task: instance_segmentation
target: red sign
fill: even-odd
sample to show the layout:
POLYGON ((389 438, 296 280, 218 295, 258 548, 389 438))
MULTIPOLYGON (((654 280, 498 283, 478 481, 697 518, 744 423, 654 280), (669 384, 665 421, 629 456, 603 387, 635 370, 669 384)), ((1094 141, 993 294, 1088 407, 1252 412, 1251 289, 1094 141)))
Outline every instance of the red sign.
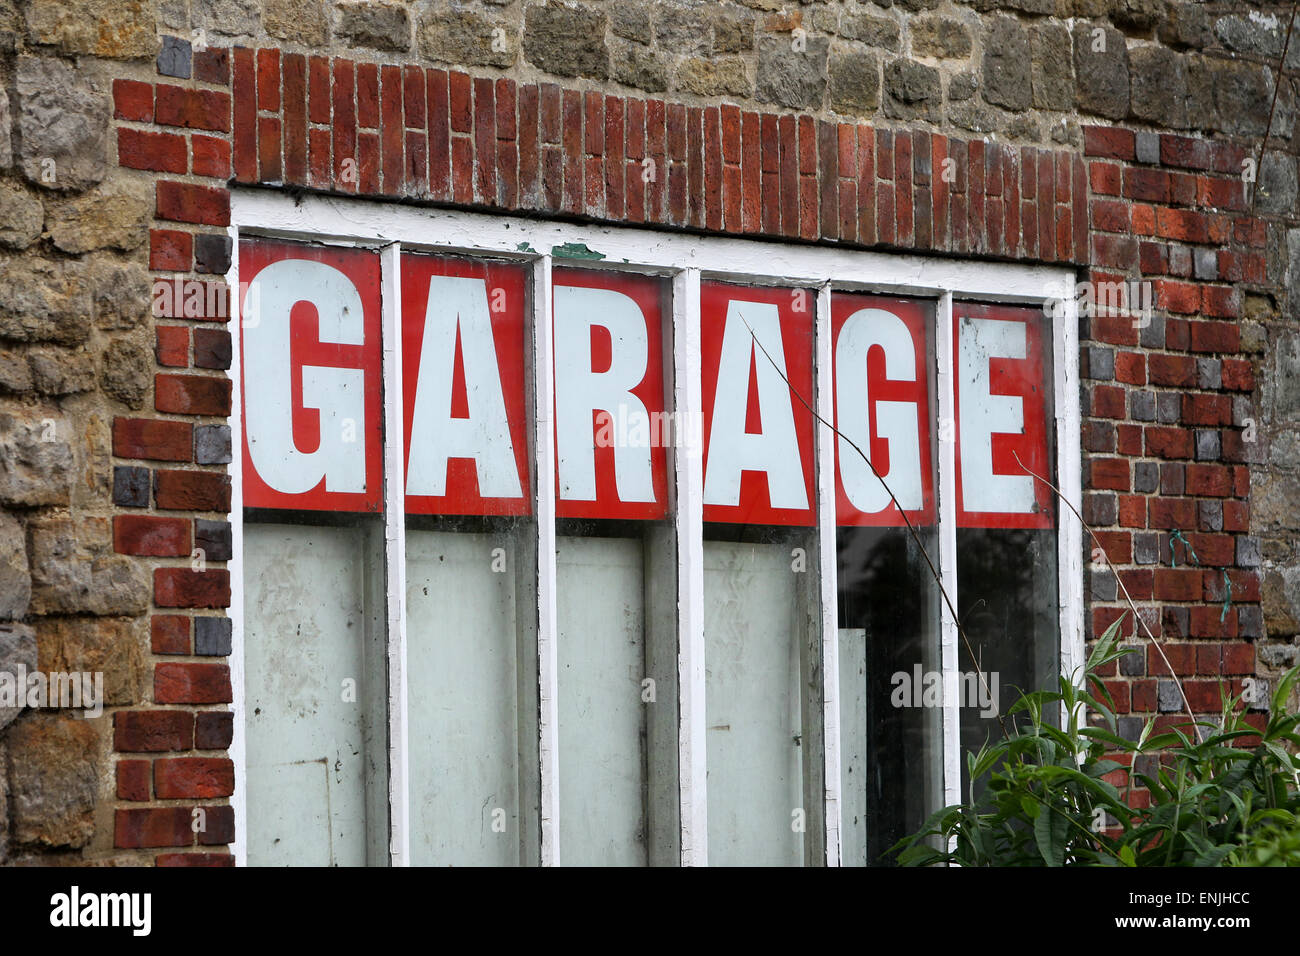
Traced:
POLYGON ((921 300, 853 294, 836 294, 831 301, 835 390, 837 525, 903 526, 903 511, 913 525, 933 525, 935 518, 931 423, 935 414, 930 399, 929 374, 933 353, 927 332, 932 327, 933 305, 921 300))
MULTIPOLYGON (((934 447, 956 441, 957 520, 960 527, 1053 527, 1053 494, 1024 469, 1051 477, 1051 369, 1045 317, 1033 308, 962 304, 954 306, 955 421, 935 424, 933 305, 925 300, 836 293, 831 314, 834 396, 837 524, 850 525, 933 524, 936 512, 934 447), (871 469, 872 463, 899 502, 895 503, 871 469)), ((240 243, 240 274, 245 280, 240 338, 245 503, 250 507, 379 512, 382 507, 381 269, 376 252, 257 239, 240 243)), ((531 512, 528 371, 530 271, 526 265, 406 252, 401 256, 404 458, 409 513, 520 516, 531 512)), ((564 517, 656 520, 668 515, 667 447, 695 439, 667 409, 664 346, 670 287, 662 278, 607 270, 558 268, 553 279, 557 515, 564 517)), ((700 320, 705 521, 810 526, 815 524, 813 378, 814 294, 811 290, 702 283, 700 320)))
POLYGON ((954 303, 954 338, 956 353, 956 412, 958 523, 959 527, 1046 528, 1054 527, 1053 492, 1026 472, 1026 468, 1050 480, 1052 473, 1049 453, 1048 396, 1052 380, 1049 353, 1045 351, 1044 313, 1032 308, 954 303))
POLYGON ((247 284, 241 302, 240 347, 241 351, 245 505, 255 507, 377 512, 382 510, 382 396, 380 341, 380 263, 376 252, 254 239, 240 244, 240 277, 247 284))
POLYGON ((527 272, 526 266, 419 254, 401 255, 404 428, 406 509, 409 514, 519 515, 531 513, 525 386, 527 272))
POLYGON ((621 272, 565 268, 553 270, 557 515, 563 517, 658 519, 667 515, 666 446, 672 442, 672 420, 666 415, 663 354, 663 326, 669 290, 663 279, 621 272))
POLYGON ((813 485, 813 413, 806 404, 814 401, 812 363, 815 293, 804 289, 746 287, 715 282, 701 283, 701 337, 704 449, 704 521, 790 525, 815 525, 813 485))

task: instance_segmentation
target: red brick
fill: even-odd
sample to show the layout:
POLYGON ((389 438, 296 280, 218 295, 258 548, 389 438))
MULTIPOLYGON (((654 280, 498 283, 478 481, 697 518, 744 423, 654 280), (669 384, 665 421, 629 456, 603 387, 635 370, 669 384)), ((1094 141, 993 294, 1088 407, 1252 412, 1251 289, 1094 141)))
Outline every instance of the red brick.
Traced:
POLYGON ((231 362, 232 341, 230 333, 224 329, 208 328, 196 328, 193 335, 194 349, 194 366, 199 368, 218 369, 229 369, 231 362))
POLYGON ((1175 569, 1162 569, 1155 570, 1154 589, 1153 593, 1156 600, 1167 601, 1195 601, 1200 599, 1202 587, 1202 575, 1199 570, 1183 568, 1175 569))
POLYGON ((118 799, 138 802, 150 800, 150 762, 146 760, 119 760, 116 765, 116 782, 118 799))
POLYGON ((1093 200, 1090 206, 1093 228, 1107 232, 1127 234, 1129 230, 1129 219, 1128 206, 1122 202, 1107 200, 1093 200))
POLYGON ((354 96, 354 67, 350 61, 335 59, 333 69, 332 99, 333 103, 333 183, 336 189, 354 193, 358 191, 358 181, 354 175, 357 158, 357 135, 354 96))
POLYGON ((153 86, 146 82, 124 79, 115 79, 112 88, 116 118, 132 121, 149 122, 153 121, 154 99, 153 86))
POLYGON ((1193 284, 1163 279, 1159 279, 1154 282, 1157 304, 1161 307, 1173 312, 1193 314, 1199 311, 1201 298, 1199 287, 1193 284))
POLYGON ((1168 677, 1173 675, 1184 676, 1194 674, 1196 665, 1196 645, 1163 642, 1158 646, 1149 644, 1147 651, 1147 674, 1151 677, 1168 677), (1173 671, 1169 670, 1172 665, 1173 671))
POLYGON ((205 50, 196 50, 193 54, 193 76, 195 80, 223 85, 230 85, 230 50, 222 47, 209 47, 205 50))
POLYGON ((1122 419, 1126 417, 1125 393, 1123 388, 1113 386, 1095 385, 1092 389, 1092 415, 1103 418, 1122 419))
POLYGON ((1153 575, 1152 570, 1138 569, 1126 569, 1119 571, 1119 576, 1129 594, 1134 601, 1148 601, 1152 599, 1153 575))
POLYGON ((1152 384, 1179 387, 1195 387, 1197 380, 1196 360, 1189 356, 1180 356, 1161 354, 1150 354, 1147 360, 1149 377, 1152 384))
POLYGON ((169 181, 159 181, 156 187, 156 214, 158 218, 174 221, 204 224, 224 227, 230 225, 230 195, 228 189, 169 181))
POLYGON ((230 412, 232 383, 229 379, 195 375, 179 375, 161 372, 155 376, 155 409, 161 412, 196 415, 228 416, 230 412))
MULTIPOLYGON (((408 65, 403 70, 402 76, 403 96, 403 108, 406 128, 424 129, 427 118, 426 89, 424 73, 418 66, 408 65)), ((499 86, 510 81, 498 80, 499 86)))
POLYGON ((113 518, 113 530, 114 550, 119 554, 174 557, 188 555, 191 549, 191 525, 187 519, 132 514, 128 515, 118 515, 113 518))
POLYGON ((1190 430, 1180 428, 1151 426, 1146 428, 1144 434, 1147 455, 1164 458, 1192 458, 1193 438, 1190 430))
MULTIPOLYGON (((1235 562, 1235 540, 1230 534, 1216 534, 1192 533, 1188 537, 1201 565, 1213 567, 1223 567, 1232 566, 1235 562)), ((1198 466, 1189 466, 1189 485, 1191 469, 1198 466)), ((1193 493, 1189 487, 1189 494, 1193 493)))
POLYGON ((1123 172, 1123 195, 1127 198, 1145 202, 1168 203, 1170 194, 1169 174, 1161 170, 1138 167, 1126 167, 1123 172))
POLYGON ((155 473, 155 497, 157 505, 160 509, 228 512, 230 504, 230 477, 219 472, 160 470, 155 473))
POLYGON ((1190 350, 1197 352, 1219 352, 1234 353, 1240 350, 1240 328, 1232 322, 1202 321, 1189 323, 1190 341, 1190 350))
POLYGON ((175 134, 144 131, 128 128, 119 128, 117 132, 118 160, 121 166, 134 169, 183 174, 188 171, 187 145, 184 138, 175 134))
POLYGON ((277 118, 259 117, 257 126, 258 138, 259 181, 277 183, 283 180, 281 124, 277 118))
POLYGON ((189 807, 173 806, 169 807, 138 809, 118 809, 115 814, 114 835, 114 845, 119 848, 190 846, 194 841, 194 834, 191 828, 191 811, 189 807))
POLYGON ((155 106, 155 122, 162 125, 220 132, 229 132, 231 128, 230 117, 230 94, 220 91, 189 89, 167 84, 159 84, 156 89, 155 106))
POLYGON ((113 420, 113 454, 118 457, 166 461, 189 461, 192 457, 192 426, 185 422, 120 418, 113 420))
MULTIPOLYGON (((1119 163, 1105 163, 1097 162, 1088 164, 1088 180, 1091 184, 1093 193, 1106 196, 1119 196, 1119 163)), ((1129 216, 1125 212, 1125 220, 1129 216)))
POLYGON ((1226 390, 1253 392, 1255 385, 1254 371, 1252 363, 1248 360, 1224 359, 1221 366, 1221 377, 1222 387, 1226 390))
POLYGON ((1120 424, 1116 426, 1117 450, 1119 454, 1131 457, 1140 457, 1143 453, 1143 429, 1141 425, 1135 424, 1120 424))
POLYGON ((1131 707, 1133 712, 1140 712, 1149 713, 1155 710, 1157 703, 1157 680, 1138 680, 1131 683, 1131 707))
POLYGON ((1156 212, 1156 231, 1159 236, 1191 243, 1204 243, 1209 241, 1209 227, 1205 216, 1197 211, 1185 209, 1159 208, 1156 212))
POLYGON ((1155 236, 1155 224, 1156 220, 1155 209, 1150 205, 1134 203, 1130 208, 1130 215, 1131 229, 1135 234, 1147 236, 1155 236))
POLYGON ((258 109, 277 113, 280 109, 280 50, 272 48, 257 50, 257 95, 258 109))
POLYGON ((1245 532, 1249 530, 1250 515, 1249 504, 1245 502, 1227 500, 1223 501, 1223 531, 1228 532, 1245 532))
POLYGON ((1166 348, 1172 350, 1187 350, 1189 343, 1189 322, 1184 319, 1176 319, 1171 316, 1166 318, 1165 326, 1166 348))
MULTIPOLYGON (((381 69, 381 109, 380 130, 382 185, 384 194, 393 196, 402 194, 404 186, 405 159, 404 154, 403 83, 401 69, 396 66, 385 65, 381 69)), ((488 175, 495 176, 495 153, 489 155, 480 150, 478 161, 480 176, 488 175)), ((496 196, 494 190, 487 199, 495 202, 496 196)))
POLYGON ((156 229, 150 231, 150 269, 156 271, 190 271, 193 266, 192 250, 194 237, 190 233, 176 230, 166 230, 156 229))
POLYGON ((1197 200, 1197 179, 1194 175, 1183 173, 1170 173, 1170 184, 1171 202, 1178 205, 1194 205, 1197 200))
POLYGON ((1147 379, 1145 355, 1141 353, 1124 351, 1115 353, 1115 376, 1116 380, 1127 384, 1144 385, 1147 379))
POLYGON ((1085 155, 1133 161, 1135 157, 1135 135, 1132 131, 1113 127, 1091 126, 1083 126, 1085 155))
POLYGON ((1106 489, 1126 492, 1130 490, 1130 474, 1128 460, 1119 458, 1092 459, 1089 465, 1091 477, 1090 487, 1094 489, 1106 489))
POLYGON ((175 704, 205 704, 228 703, 232 701, 229 665, 217 663, 163 662, 155 665, 154 686, 154 698, 158 703, 175 704))
POLYGON ((257 120, 256 83, 253 51, 245 48, 238 48, 234 50, 233 111, 233 161, 235 178, 242 182, 255 182, 257 178, 257 120))
POLYGON ((158 799, 212 798, 230 796, 234 788, 234 776, 233 761, 223 758, 188 757, 184 758, 159 759, 154 762, 154 781, 155 791, 158 799))
MULTIPOLYGON (((1222 607, 1202 604, 1189 608, 1189 637, 1199 637, 1229 638, 1237 636, 1237 623, 1235 609, 1230 609, 1227 615, 1222 614, 1222 607)), ((1216 674, 1221 661, 1216 659, 1216 674)))
POLYGON ((1122 346, 1137 346, 1139 342, 1139 332, 1134 326, 1134 317, 1127 315, 1115 315, 1099 314, 1093 316, 1091 323, 1091 332, 1093 341, 1122 346))
POLYGON ((188 655, 191 651, 190 634, 191 618, 181 615, 154 615, 151 619, 151 646, 154 654, 167 654, 188 655))
POLYGON ((1166 244, 1157 242, 1143 241, 1139 243, 1139 266, 1143 275, 1148 276, 1167 274, 1168 270, 1168 248, 1166 244))
POLYGON ((1228 467, 1219 465, 1188 464, 1186 475, 1186 494, 1208 497, 1227 497, 1233 494, 1232 472, 1228 467))
POLYGON ((1231 400, 1226 394, 1183 394, 1181 405, 1181 419, 1184 424, 1193 425, 1224 425, 1232 423, 1231 400))
POLYGON ((1193 712, 1198 714, 1209 713, 1220 713, 1222 709, 1222 693, 1219 683, 1215 681, 1195 680, 1183 682, 1183 688, 1193 712))
POLYGON ((196 175, 225 179, 229 177, 231 172, 231 152, 229 143, 222 139, 196 134, 190 136, 192 157, 192 173, 196 175))
POLYGON ((160 752, 190 750, 193 745, 194 715, 187 711, 165 710, 139 710, 135 711, 119 711, 113 714, 114 748, 117 752, 133 753, 160 752))
POLYGON ((232 806, 209 806, 201 808, 205 813, 206 827, 197 834, 198 845, 211 846, 227 844, 234 842, 234 811, 232 806))
POLYGON ((226 750, 233 740, 233 713, 229 711, 203 711, 196 714, 195 727, 195 750, 226 750))
POLYGON ((301 54, 289 53, 284 56, 284 114, 283 137, 284 175, 288 183, 305 185, 307 181, 307 98, 306 58, 301 54))
POLYGON ((1118 522, 1121 527, 1132 528, 1143 528, 1146 524, 1146 499, 1140 495, 1120 495, 1118 499, 1118 522))
POLYGON ((1213 166, 1212 153, 1215 144, 1203 139, 1184 136, 1166 134, 1161 136, 1161 162, 1166 165, 1194 169, 1209 169, 1213 166))
POLYGON ((309 122, 319 124, 329 124, 331 120, 330 67, 329 58, 322 56, 310 56, 308 71, 309 122))
POLYGON ((1195 527, 1197 513, 1196 502, 1189 498, 1153 497, 1148 502, 1148 526, 1153 529, 1187 530, 1195 527))
POLYGON ((193 867, 235 867, 235 859, 233 855, 228 853, 187 852, 189 853, 180 853, 160 854, 155 857, 155 866, 160 868, 193 867))
MULTIPOLYGON (((1126 531, 1098 531, 1096 535, 1101 548, 1103 549, 1109 563, 1113 565, 1124 565, 1132 562, 1131 533, 1126 531)), ((1107 621, 1105 627, 1111 622, 1107 621)))
POLYGON ((1245 643, 1226 644, 1223 648, 1221 673, 1225 675, 1252 675, 1256 673, 1255 649, 1253 645, 1245 643))

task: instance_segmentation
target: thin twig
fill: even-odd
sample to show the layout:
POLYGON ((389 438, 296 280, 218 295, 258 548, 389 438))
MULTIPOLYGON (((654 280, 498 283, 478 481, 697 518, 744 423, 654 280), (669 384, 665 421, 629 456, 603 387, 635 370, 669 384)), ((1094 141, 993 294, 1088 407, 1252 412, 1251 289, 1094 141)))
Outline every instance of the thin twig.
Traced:
POLYGON ((1114 576, 1125 600, 1133 612, 1135 619, 1146 631, 1148 638, 1156 648, 1177 686, 1185 708, 1198 735, 1198 740, 1204 740, 1181 682, 1178 678, 1160 642, 1154 635, 1134 603, 1120 575, 1109 558, 1108 554, 1094 531, 1082 517, 1080 513, 1052 482, 1031 470, 1020 461, 1018 454, 1013 451, 1013 456, 1022 470, 1048 487, 1074 514, 1106 559, 1106 564, 1114 576))
POLYGON ((850 446, 868 465, 885 490, 896 507, 933 577, 970 657, 987 699, 991 702, 1004 738, 1009 737, 998 703, 993 698, 992 692, 981 669, 980 664, 951 599, 943 585, 942 578, 921 541, 920 537, 900 503, 871 460, 860 447, 832 424, 823 418, 792 384, 772 358, 742 315, 741 315, 754 343, 762 352, 789 390, 812 415, 817 420, 850 446))
POLYGON ((1269 117, 1260 150, 1260 157, 1256 167, 1250 202, 1250 214, 1254 214, 1256 197, 1258 190, 1264 156, 1273 123, 1278 97, 1282 83, 1285 64, 1297 11, 1300 6, 1300 0, 1295 0, 1292 6, 1283 49, 1278 65, 1276 82, 1271 104, 1269 117))

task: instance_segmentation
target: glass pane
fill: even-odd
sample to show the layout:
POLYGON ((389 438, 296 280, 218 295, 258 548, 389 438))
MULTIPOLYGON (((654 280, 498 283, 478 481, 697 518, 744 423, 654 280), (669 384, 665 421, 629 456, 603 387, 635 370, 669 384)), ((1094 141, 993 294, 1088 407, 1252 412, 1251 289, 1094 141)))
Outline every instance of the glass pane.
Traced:
POLYGON ((245 526, 245 673, 248 792, 248 861, 250 865, 383 865, 387 863, 386 730, 386 684, 383 666, 382 575, 378 528, 318 527, 248 522, 245 526))
POLYGON ((804 863, 804 837, 809 817, 804 805, 802 720, 800 686, 800 585, 791 568, 791 547, 786 543, 706 541, 704 553, 706 693, 709 863, 715 865, 796 866, 804 863))
POLYGON ((522 265, 406 252, 402 257, 403 408, 406 443, 406 524, 407 651, 411 858, 416 865, 516 865, 538 861, 537 673, 536 668, 536 534, 527 425, 531 400, 528 390, 529 272, 522 265))
POLYGON ((701 340, 704 441, 704 586, 709 862, 718 865, 798 865, 824 861, 824 813, 821 651, 814 485, 813 352, 815 293, 805 289, 747 287, 706 281, 701 286, 701 340))
POLYGON ((623 538, 565 536, 557 540, 559 693, 561 844, 563 862, 574 865, 643 865, 647 864, 644 799, 645 777, 645 714, 648 702, 643 702, 643 679, 646 671, 642 542, 623 538))
POLYGON ((668 462, 677 435, 664 403, 671 391, 669 351, 670 285, 662 278, 609 271, 562 268, 554 270, 557 469, 557 538, 558 706, 561 860, 568 865, 671 865, 677 862, 675 549, 668 514, 668 462))
POLYGON ((959 610, 977 660, 960 647, 961 739, 965 751, 1001 734, 997 714, 1007 711, 1022 690, 1054 689, 1059 668, 1059 614, 1057 564, 1057 508, 1052 491, 1028 474, 1029 470, 1055 483, 1051 336, 1046 317, 1037 309, 960 303, 954 305, 955 339, 957 351, 958 527, 957 531, 959 610))
POLYGON ((832 301, 837 437, 837 520, 842 862, 857 866, 889 863, 884 853, 901 838, 916 830, 942 798, 942 734, 940 686, 939 590, 924 555, 939 567, 936 523, 933 360, 933 302, 837 293, 832 301), (904 513, 917 532, 915 539, 904 523, 904 513))

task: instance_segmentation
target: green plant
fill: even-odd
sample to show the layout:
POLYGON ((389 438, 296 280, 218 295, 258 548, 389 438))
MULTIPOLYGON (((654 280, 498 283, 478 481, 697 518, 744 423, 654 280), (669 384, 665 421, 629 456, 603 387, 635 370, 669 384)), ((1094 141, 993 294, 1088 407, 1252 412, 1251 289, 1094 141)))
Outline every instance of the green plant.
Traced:
POLYGON ((1187 722, 1158 734, 1152 717, 1135 742, 1119 736, 1112 698, 1097 675, 1097 669, 1138 648, 1117 645, 1122 617, 1100 637, 1078 681, 1060 680, 1060 691, 1024 694, 1008 712, 1013 724, 1004 737, 968 755, 970 790, 967 802, 937 810, 916 834, 899 842, 890 850, 902 865, 958 864, 964 866, 1118 865, 1132 866, 1300 865, 1300 759, 1286 749, 1300 745, 1300 714, 1287 714, 1286 703, 1300 676, 1300 667, 1290 670, 1277 686, 1266 726, 1261 731, 1246 722, 1237 697, 1225 696, 1218 721, 1187 722), (1133 786, 1145 787, 1151 796, 1148 806, 1129 806, 1133 786), (1064 704, 1064 728, 1046 718, 1064 704), (1152 758, 1146 774, 1133 765, 1142 757, 1152 758), (1259 738, 1251 748, 1241 744, 1248 736, 1259 738))

